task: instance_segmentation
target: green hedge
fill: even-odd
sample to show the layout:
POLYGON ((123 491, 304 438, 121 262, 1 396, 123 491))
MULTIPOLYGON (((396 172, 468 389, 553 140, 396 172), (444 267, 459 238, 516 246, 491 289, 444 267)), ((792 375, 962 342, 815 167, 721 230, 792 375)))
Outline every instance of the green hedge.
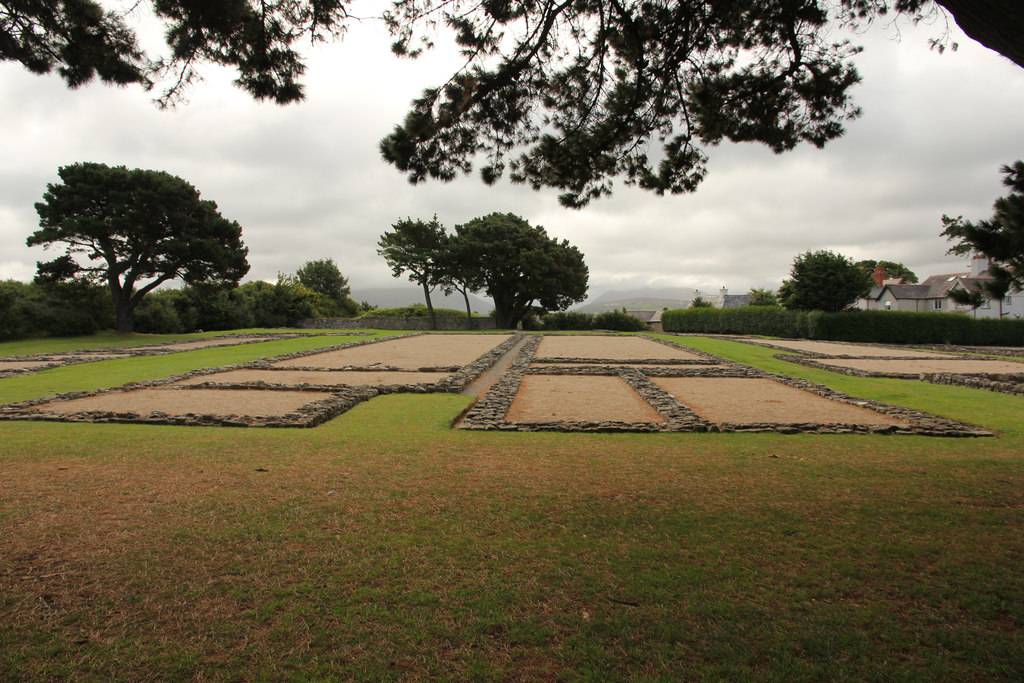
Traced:
POLYGON ((695 308, 665 311, 662 317, 663 329, 667 332, 718 333, 727 334, 751 334, 782 337, 806 337, 808 328, 808 312, 787 310, 780 307, 768 307, 753 306, 727 309, 711 308, 695 308))
POLYGON ((745 334, 855 342, 984 345, 1024 346, 1024 320, 1005 320, 975 319, 966 315, 891 311, 847 311, 836 313, 797 311, 766 307, 747 307, 732 309, 690 309, 667 311, 663 316, 663 329, 667 332, 745 334))
POLYGON ((543 316, 538 329, 549 330, 601 330, 624 331, 642 331, 647 329, 647 324, 637 318, 622 311, 608 311, 596 314, 569 311, 548 313, 543 316))

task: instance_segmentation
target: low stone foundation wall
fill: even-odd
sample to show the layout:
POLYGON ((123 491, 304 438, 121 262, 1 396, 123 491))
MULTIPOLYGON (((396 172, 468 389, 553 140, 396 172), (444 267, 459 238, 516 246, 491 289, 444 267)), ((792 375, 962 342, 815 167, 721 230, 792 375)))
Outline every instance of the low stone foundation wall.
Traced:
POLYGON ((673 367, 621 367, 593 365, 588 361, 557 365, 529 367, 539 361, 534 356, 541 339, 533 336, 524 346, 509 369, 487 394, 469 409, 460 426, 471 430, 589 432, 768 432, 783 434, 813 433, 830 434, 863 433, 877 434, 945 436, 992 436, 991 432, 973 426, 922 412, 865 399, 859 399, 808 381, 766 372, 702 353, 704 365, 712 363, 726 367, 704 367, 692 361, 673 367), (731 377, 770 380, 835 401, 874 411, 904 421, 906 425, 872 425, 837 423, 741 423, 713 423, 702 418, 652 381, 654 376, 731 377), (519 390, 523 375, 590 375, 619 376, 665 419, 664 423, 631 423, 612 420, 598 421, 561 421, 525 423, 508 423, 506 416, 519 390))
POLYGON ((452 376, 435 383, 397 384, 371 386, 299 384, 272 384, 264 382, 206 382, 181 386, 170 386, 184 380, 209 376, 232 370, 252 369, 291 370, 296 368, 273 368, 272 363, 348 348, 375 344, 395 338, 389 337, 343 343, 321 348, 291 353, 252 362, 197 370, 166 378, 93 391, 67 393, 0 406, 0 420, 157 424, 170 425, 240 427, 315 427, 343 413, 362 402, 383 394, 457 392, 488 369, 521 339, 521 334, 511 337, 464 367, 454 369, 452 376), (89 411, 76 413, 58 414, 33 412, 33 408, 49 403, 152 388, 161 388, 169 391, 221 389, 261 391, 303 391, 332 393, 330 397, 309 404, 284 415, 269 417, 203 414, 175 416, 158 413, 143 415, 134 413, 89 411))
POLYGON ((926 373, 883 371, 874 371, 830 365, 819 362, 818 358, 799 355, 780 354, 775 356, 777 359, 850 376, 916 380, 939 384, 963 386, 1010 394, 1024 395, 1024 375, 993 373, 954 374, 950 373, 926 373))

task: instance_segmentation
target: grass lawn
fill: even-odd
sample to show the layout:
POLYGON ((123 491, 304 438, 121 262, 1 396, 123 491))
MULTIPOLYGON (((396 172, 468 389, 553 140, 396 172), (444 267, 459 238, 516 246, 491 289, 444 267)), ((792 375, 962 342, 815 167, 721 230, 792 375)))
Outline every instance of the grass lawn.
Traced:
MULTIPOLYGON (((226 331, 174 334, 157 334, 102 332, 94 335, 75 337, 61 337, 0 342, 0 358, 8 356, 35 355, 86 350, 107 350, 212 338, 228 335, 249 334, 306 334, 313 336, 327 332, 336 333, 348 330, 331 330, 284 328, 252 328, 226 331)), ((394 334, 386 331, 370 331, 376 334, 394 334)))
MULTIPOLYGON (((240 429, 0 422, 0 680, 72 678, 90 680, 437 680, 1020 681, 1024 669, 1024 398, 910 381, 850 377, 774 360, 770 349, 709 338, 667 338, 739 361, 817 381, 849 393, 940 413, 997 430, 998 439, 946 439, 850 435, 481 433, 451 431, 447 425, 469 401, 462 395, 395 395, 377 398, 316 429, 240 429)), ((53 392, 58 371, 81 386, 113 384, 235 360, 256 347, 320 342, 315 338, 99 363, 0 380, 0 402, 53 392)))

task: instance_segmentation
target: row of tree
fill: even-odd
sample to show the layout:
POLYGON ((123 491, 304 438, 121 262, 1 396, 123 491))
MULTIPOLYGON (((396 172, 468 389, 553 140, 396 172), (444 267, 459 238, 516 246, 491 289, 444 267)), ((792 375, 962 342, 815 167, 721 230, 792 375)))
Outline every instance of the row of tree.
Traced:
POLYGON ((396 278, 408 274, 409 280, 421 285, 433 328, 437 326, 430 294, 439 287, 447 294, 458 292, 464 297, 469 325, 473 324, 469 296, 470 292, 483 292, 494 300, 496 326, 503 328, 515 328, 530 312, 562 310, 586 297, 589 273, 580 250, 566 241, 550 237, 543 227, 530 225, 525 219, 510 213, 493 213, 456 226, 451 233, 435 217, 428 221, 409 218, 399 220, 379 238, 378 253, 383 256, 396 278))

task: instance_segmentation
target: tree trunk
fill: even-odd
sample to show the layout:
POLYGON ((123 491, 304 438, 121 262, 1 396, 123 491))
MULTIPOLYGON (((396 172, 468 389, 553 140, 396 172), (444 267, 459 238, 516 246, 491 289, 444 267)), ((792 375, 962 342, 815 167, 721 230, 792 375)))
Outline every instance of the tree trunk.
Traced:
POLYGON ((128 333, 132 332, 134 327, 133 314, 134 306, 131 299, 131 291, 127 292, 115 275, 108 276, 108 287, 111 293, 113 305, 115 309, 116 325, 116 331, 120 333, 128 333))
POLYGON ((513 307, 511 303, 503 300, 502 296, 494 296, 495 310, 495 323, 497 328, 506 329, 510 327, 511 319, 513 315, 513 307))
POLYGON ((461 291, 464 297, 467 315, 467 321, 468 329, 474 329, 474 322, 472 317, 472 313, 468 296, 468 288, 465 288, 461 291))
POLYGON ((436 315, 432 304, 430 295, 430 291, 425 280, 420 284, 422 284, 426 305, 428 309, 428 313, 430 318, 431 329, 436 331, 437 327, 436 315))
POLYGON ((1024 4, 1019 0, 936 0, 936 2, 950 13, 959 27, 971 38, 988 48, 997 52, 1024 68, 1024 40, 1020 40, 1024 32, 1024 4))
POLYGON ((133 307, 130 302, 119 297, 115 299, 116 323, 116 329, 118 333, 131 333, 134 327, 133 314, 133 307))

